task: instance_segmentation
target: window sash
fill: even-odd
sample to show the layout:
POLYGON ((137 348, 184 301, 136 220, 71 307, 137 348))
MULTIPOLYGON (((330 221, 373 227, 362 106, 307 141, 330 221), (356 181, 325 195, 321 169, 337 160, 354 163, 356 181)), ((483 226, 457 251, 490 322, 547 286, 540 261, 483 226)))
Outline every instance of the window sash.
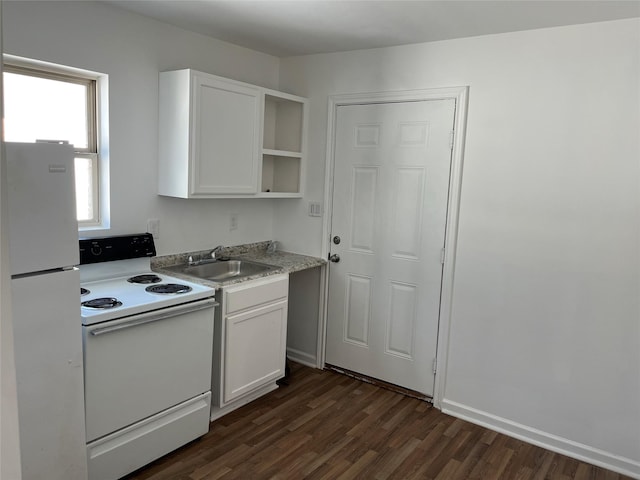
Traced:
MULTIPOLYGON (((94 153, 85 153, 75 152, 75 171, 76 179, 82 169, 78 169, 77 160, 89 160, 90 178, 90 188, 86 196, 85 200, 88 206, 89 212, 86 219, 78 220, 79 227, 87 227, 98 226, 102 223, 100 214, 101 210, 100 200, 99 163, 98 154, 94 153)), ((78 201, 78 197, 83 194, 76 186, 76 202, 78 201)), ((83 205, 77 205, 79 212, 83 205)))
MULTIPOLYGON (((87 148, 74 146, 74 154, 76 159, 88 159, 90 162, 88 167, 91 172, 90 185, 90 190, 84 195, 88 203, 89 212, 86 219, 78 220, 79 228, 101 226, 100 183, 100 166, 98 138, 97 109, 97 79, 77 74, 63 73, 58 70, 39 65, 34 67, 13 63, 3 63, 3 72, 54 80, 82 85, 86 87, 86 106, 87 148)), ((76 198, 83 194, 78 190, 76 182, 76 198)))
POLYGON ((77 152, 83 152, 98 153, 97 130, 97 115, 96 80, 91 78, 66 74, 44 68, 34 68, 8 63, 4 63, 3 68, 4 72, 53 80, 77 84, 85 86, 86 90, 86 108, 87 116, 86 120, 87 132, 87 148, 82 148, 74 147, 77 152))

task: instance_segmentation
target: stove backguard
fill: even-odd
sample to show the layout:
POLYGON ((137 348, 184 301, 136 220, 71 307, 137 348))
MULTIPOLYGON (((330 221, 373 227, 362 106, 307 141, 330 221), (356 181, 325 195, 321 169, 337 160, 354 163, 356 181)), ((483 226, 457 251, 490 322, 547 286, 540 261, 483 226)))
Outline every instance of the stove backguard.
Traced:
POLYGON ((83 238, 79 240, 80 260, 81 265, 120 260, 124 260, 147 257, 152 257, 156 255, 156 251, 153 236, 149 233, 91 238, 83 238))

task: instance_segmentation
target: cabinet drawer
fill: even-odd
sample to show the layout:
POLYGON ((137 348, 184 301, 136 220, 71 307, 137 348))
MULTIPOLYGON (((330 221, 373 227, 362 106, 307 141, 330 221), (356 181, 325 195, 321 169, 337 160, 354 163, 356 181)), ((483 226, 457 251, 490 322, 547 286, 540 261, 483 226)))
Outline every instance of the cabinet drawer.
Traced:
POLYGON ((288 275, 277 275, 263 279, 247 282, 225 289, 224 302, 225 313, 229 314, 264 304, 273 302, 288 296, 288 275))

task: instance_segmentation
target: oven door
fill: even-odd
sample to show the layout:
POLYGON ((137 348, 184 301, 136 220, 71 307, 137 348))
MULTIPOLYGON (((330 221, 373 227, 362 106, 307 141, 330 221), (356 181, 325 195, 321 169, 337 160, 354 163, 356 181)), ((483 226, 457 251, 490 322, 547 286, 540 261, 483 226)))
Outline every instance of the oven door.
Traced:
POLYGON ((206 299, 94 325, 83 327, 86 418, 87 442, 91 441, 132 424, 210 390, 215 299, 206 299))

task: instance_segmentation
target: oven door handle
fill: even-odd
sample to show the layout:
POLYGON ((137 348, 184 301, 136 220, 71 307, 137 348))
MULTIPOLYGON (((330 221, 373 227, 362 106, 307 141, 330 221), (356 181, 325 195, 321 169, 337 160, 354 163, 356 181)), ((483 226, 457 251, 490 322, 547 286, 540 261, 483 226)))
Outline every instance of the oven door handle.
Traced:
POLYGON ((90 335, 97 336, 133 327, 166 319, 180 315, 194 312, 216 306, 218 303, 213 299, 208 299, 208 300, 173 308, 157 313, 148 314, 141 318, 134 319, 116 325, 100 328, 90 331, 90 335))

